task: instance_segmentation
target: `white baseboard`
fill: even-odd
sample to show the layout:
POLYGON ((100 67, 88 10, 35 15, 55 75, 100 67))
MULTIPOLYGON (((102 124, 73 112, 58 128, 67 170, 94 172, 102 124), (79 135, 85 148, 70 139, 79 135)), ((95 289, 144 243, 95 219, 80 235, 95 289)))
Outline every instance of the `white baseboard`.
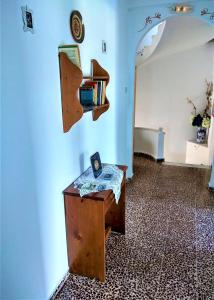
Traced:
POLYGON ((197 168, 207 169, 211 169, 211 166, 204 165, 190 164, 182 163, 166 162, 166 161, 161 164, 165 165, 178 166, 182 167, 197 168))

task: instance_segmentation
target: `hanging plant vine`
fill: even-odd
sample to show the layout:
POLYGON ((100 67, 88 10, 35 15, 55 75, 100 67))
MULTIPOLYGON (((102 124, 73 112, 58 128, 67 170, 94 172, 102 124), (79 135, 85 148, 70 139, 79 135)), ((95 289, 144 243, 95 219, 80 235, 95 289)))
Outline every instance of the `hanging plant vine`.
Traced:
POLYGON ((214 11, 212 12, 211 12, 206 8, 205 8, 201 10, 201 16, 208 15, 210 15, 209 19, 210 17, 210 20, 214 20, 214 11))
POLYGON ((145 18, 145 23, 143 28, 137 31, 139 32, 143 31, 146 27, 148 24, 152 24, 154 18, 155 19, 161 19, 161 13, 157 12, 154 16, 149 16, 145 18))

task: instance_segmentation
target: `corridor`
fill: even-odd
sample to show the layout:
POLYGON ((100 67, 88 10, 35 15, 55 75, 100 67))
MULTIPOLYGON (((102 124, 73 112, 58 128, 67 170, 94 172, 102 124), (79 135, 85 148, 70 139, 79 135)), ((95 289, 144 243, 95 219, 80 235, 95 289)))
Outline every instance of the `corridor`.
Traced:
POLYGON ((107 279, 104 284, 97 281, 74 275, 69 276, 64 286, 55 298, 59 300, 76 299, 103 299, 133 299, 137 300, 144 299, 170 299, 214 299, 214 193, 207 190, 207 185, 210 175, 210 170, 162 165, 141 157, 135 157, 134 166, 134 178, 127 186, 126 229, 126 235, 112 234, 107 242, 107 279))

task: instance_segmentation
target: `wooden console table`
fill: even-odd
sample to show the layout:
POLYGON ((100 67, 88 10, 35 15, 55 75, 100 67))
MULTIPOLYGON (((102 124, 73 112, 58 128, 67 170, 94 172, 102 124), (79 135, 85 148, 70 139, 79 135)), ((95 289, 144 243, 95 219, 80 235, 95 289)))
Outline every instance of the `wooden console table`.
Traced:
POLYGON ((118 204, 116 204, 112 190, 108 190, 89 194, 81 198, 78 189, 74 188, 74 183, 64 190, 65 216, 66 226, 67 246, 69 271, 73 273, 92 278, 96 278, 104 282, 105 280, 105 242, 112 230, 125 235, 125 198, 126 176, 127 166, 118 166, 124 173, 121 190, 121 196, 118 204))

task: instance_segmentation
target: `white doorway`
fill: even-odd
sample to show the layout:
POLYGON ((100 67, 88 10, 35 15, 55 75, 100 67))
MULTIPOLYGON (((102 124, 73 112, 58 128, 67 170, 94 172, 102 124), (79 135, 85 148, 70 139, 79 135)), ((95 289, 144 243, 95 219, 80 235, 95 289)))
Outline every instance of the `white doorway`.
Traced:
MULTIPOLYGON (((157 159, 164 159, 170 163, 185 164, 188 156, 188 144, 196 139, 196 128, 192 127, 190 119, 192 108, 187 102, 187 97, 190 97, 196 105, 198 112, 201 112, 206 104, 206 85, 205 78, 208 82, 213 81, 213 66, 214 44, 212 40, 214 35, 214 27, 196 18, 187 16, 182 16, 182 23, 179 16, 167 18, 166 22, 154 27, 144 38, 148 40, 148 35, 153 36, 151 45, 145 47, 145 42, 142 40, 137 51, 136 60, 136 87, 134 129, 134 152, 139 152, 141 146, 138 138, 144 138, 143 147, 143 151, 157 159), (154 34, 154 28, 156 28, 156 34, 154 34)), ((211 165, 214 143, 212 135, 212 124, 207 145, 203 145, 200 151, 200 145, 192 146, 192 156, 200 156, 203 151, 204 164, 211 165)))

